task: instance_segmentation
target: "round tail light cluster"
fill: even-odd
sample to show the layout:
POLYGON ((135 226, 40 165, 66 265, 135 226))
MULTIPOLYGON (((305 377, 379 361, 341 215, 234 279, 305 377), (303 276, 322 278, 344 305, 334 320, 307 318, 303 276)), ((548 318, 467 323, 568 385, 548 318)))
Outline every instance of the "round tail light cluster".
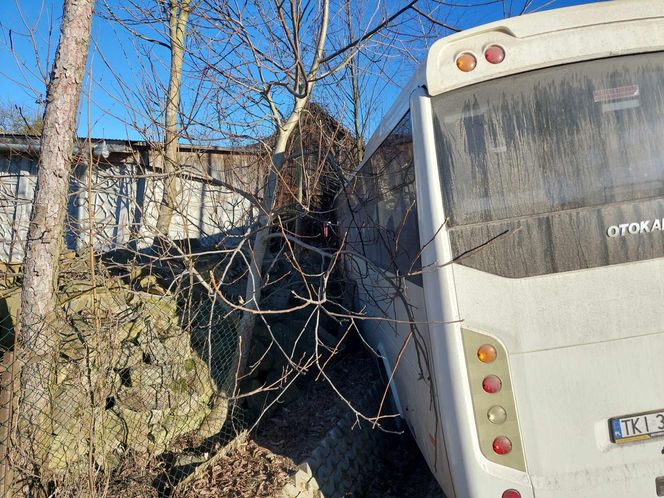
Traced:
MULTIPOLYGON (((490 342, 480 342, 475 351, 477 361, 474 365, 484 364, 485 366, 481 368, 486 372, 487 368, 497 373, 504 372, 499 375, 505 375, 504 369, 504 365, 501 365, 503 358, 497 364, 493 364, 498 357, 498 352, 500 348, 490 342)), ((507 410, 502 403, 492 405, 486 412, 486 418, 494 427, 503 424, 507 421, 507 410)), ((482 388, 485 393, 492 395, 500 392, 503 387, 503 381, 498 375, 490 373, 482 379, 482 388)), ((504 434, 494 438, 491 447, 495 455, 506 455, 512 452, 512 440, 504 434)), ((518 498, 521 496, 519 492, 513 489, 508 489, 503 494, 503 498, 518 498)), ((497 401, 504 400, 504 396, 498 396, 495 398, 490 398, 497 401)))
MULTIPOLYGON (((477 59, 473 53, 469 52, 463 52, 455 58, 455 62, 458 69, 464 72, 469 72, 474 70, 477 65, 477 59)), ((484 49, 484 59, 491 64, 499 64, 503 62, 506 54, 504 48, 499 45, 493 44, 484 49)))
POLYGON ((521 498, 521 494, 516 490, 512 489, 507 489, 509 490, 505 490, 502 494, 502 498, 521 498))

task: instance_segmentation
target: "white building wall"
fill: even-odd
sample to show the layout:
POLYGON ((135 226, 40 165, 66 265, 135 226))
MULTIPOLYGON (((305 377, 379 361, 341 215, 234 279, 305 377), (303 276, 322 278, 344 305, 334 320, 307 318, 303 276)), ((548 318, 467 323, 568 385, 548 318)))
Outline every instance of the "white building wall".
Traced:
MULTIPOLYGON (((174 240, 191 238, 198 239, 202 245, 210 245, 219 239, 223 232, 246 223, 251 207, 248 200, 231 189, 214 183, 217 179, 252 193, 256 188, 255 157, 212 153, 183 154, 185 166, 195 178, 177 178, 178 200, 169 235, 174 240), (212 183, 200 179, 210 178, 212 183)), ((132 155, 124 155, 120 160, 96 167, 92 179, 92 238, 95 250, 102 252, 133 244, 138 249, 150 246, 154 237, 159 204, 163 195, 162 178, 151 168, 160 166, 158 156, 150 157, 150 167, 145 174, 132 155)), ((0 262, 22 262, 36 180, 36 158, 16 154, 2 154, 0 158, 0 262)), ((79 166, 71 179, 66 226, 65 244, 68 248, 81 250, 89 245, 90 233, 87 168, 79 166)))

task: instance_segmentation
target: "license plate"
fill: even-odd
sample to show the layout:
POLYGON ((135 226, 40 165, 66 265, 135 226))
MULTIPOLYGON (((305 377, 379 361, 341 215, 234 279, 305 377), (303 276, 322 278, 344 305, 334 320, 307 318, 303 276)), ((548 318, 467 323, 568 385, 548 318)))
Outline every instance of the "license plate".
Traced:
POLYGON ((655 411, 635 414, 620 417, 616 417, 609 419, 609 428, 611 437, 611 441, 618 444, 650 439, 655 437, 664 436, 664 409, 655 411))

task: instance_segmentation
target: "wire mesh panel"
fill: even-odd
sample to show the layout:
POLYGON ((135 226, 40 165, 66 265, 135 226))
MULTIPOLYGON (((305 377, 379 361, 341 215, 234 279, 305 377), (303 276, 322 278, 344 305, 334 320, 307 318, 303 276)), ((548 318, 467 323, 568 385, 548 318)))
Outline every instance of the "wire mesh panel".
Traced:
POLYGON ((306 201, 308 225, 299 221, 303 210, 284 198, 278 204, 278 221, 271 227, 261 227, 260 194, 265 157, 253 149, 181 151, 176 183, 177 197, 169 227, 156 229, 163 209, 164 176, 162 152, 145 144, 106 141, 108 155, 79 154, 74 157, 63 240, 67 252, 61 257, 57 273, 55 310, 47 318, 20 328, 28 315, 45 316, 23 310, 22 267, 25 251, 32 195, 18 196, 21 184, 32 194, 38 162, 37 153, 10 153, 0 168, 9 175, 0 190, 1 218, 11 224, 0 261, 0 488, 4 496, 177 496, 177 487, 197 468, 202 469, 227 442, 244 429, 244 409, 255 425, 270 410, 296 396, 297 386, 313 369, 321 370, 338 350, 335 334, 340 320, 325 311, 329 306, 331 265, 330 212, 311 209, 323 196, 332 197, 333 189, 321 177, 330 167, 308 158, 304 171, 315 176, 316 194, 306 201), (15 179, 13 166, 20 159, 24 179, 15 179), (297 245, 292 230, 307 241, 297 245))
MULTIPOLYGON (((21 334, 17 323, 21 309, 22 264, 39 159, 36 149, 15 143, 17 137, 10 137, 13 145, 0 153, 0 363, 0 496, 169 496, 180 481, 243 428, 243 415, 235 400, 239 314, 220 299, 210 284, 215 265, 223 265, 228 251, 222 240, 230 221, 241 222, 247 213, 246 202, 226 187, 213 183, 218 174, 205 173, 227 166, 230 173, 224 184, 252 180, 255 159, 220 149, 184 154, 190 173, 179 180, 181 198, 174 210, 175 222, 157 248, 155 226, 160 195, 159 152, 139 143, 111 143, 108 157, 75 156, 70 184, 64 242, 67 250, 59 261, 55 310, 49 318, 25 328, 31 332, 21 334), (206 258, 196 253, 207 240, 206 258)), ((238 274, 236 267, 223 274, 238 274)))
POLYGON ((41 325, 38 332, 49 339, 48 350, 34 354, 21 351, 14 331, 20 305, 20 279, 7 267, 0 297, 2 360, 0 364, 0 453, 4 496, 44 495, 63 496, 118 496, 135 481, 149 485, 139 496, 167 492, 170 487, 185 475, 198 446, 204 454, 206 442, 225 439, 240 427, 240 413, 231 401, 237 348, 237 315, 198 286, 181 283, 167 288, 168 277, 153 274, 150 267, 128 271, 121 273, 117 264, 111 267, 95 260, 91 263, 72 254, 61 262, 57 312, 41 325), (35 399, 28 390, 36 386, 48 394, 35 399), (184 460, 178 458, 181 452, 189 452, 184 460))

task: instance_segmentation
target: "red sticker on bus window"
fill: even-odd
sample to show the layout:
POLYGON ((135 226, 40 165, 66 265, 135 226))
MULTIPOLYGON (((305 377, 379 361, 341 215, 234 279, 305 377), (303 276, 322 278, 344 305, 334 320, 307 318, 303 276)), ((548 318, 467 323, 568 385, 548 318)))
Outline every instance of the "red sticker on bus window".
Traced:
POLYGON ((595 103, 604 102, 639 96, 639 85, 629 85, 620 87, 599 90, 593 91, 593 99, 595 103))

